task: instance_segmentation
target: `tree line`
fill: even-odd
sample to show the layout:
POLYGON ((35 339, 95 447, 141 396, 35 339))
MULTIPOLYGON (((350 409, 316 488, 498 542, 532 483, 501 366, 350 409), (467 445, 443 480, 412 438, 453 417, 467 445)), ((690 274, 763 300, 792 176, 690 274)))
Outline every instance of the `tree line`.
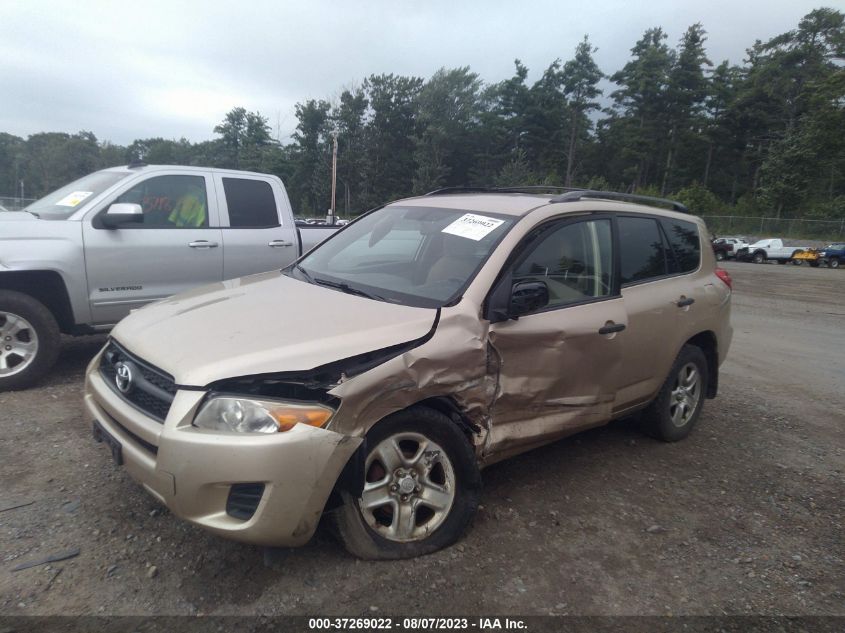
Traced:
POLYGON ((160 138, 138 139, 126 147, 98 141, 92 132, 33 134, 26 139, 0 132, 0 194, 20 196, 19 183, 24 179, 27 196, 35 197, 98 168, 140 160, 153 164, 189 164, 243 169, 278 174, 284 181, 298 214, 324 214, 330 203, 332 138, 338 136, 338 209, 356 214, 393 199, 451 186, 558 185, 673 196, 691 205, 694 212, 845 219, 845 15, 824 7, 805 15, 794 29, 748 48, 743 64, 711 63, 706 50, 707 33, 701 24, 691 25, 673 47, 662 27, 649 28, 632 47, 629 61, 617 71, 607 75, 594 61, 595 49, 585 35, 567 61, 554 60, 535 82, 528 83, 529 68, 516 59, 512 77, 488 84, 468 67, 438 70, 430 79, 390 74, 372 75, 356 86, 344 89, 336 99, 309 99, 295 106, 297 127, 288 143, 273 138, 267 117, 236 107, 213 130, 215 139, 197 143, 160 138))

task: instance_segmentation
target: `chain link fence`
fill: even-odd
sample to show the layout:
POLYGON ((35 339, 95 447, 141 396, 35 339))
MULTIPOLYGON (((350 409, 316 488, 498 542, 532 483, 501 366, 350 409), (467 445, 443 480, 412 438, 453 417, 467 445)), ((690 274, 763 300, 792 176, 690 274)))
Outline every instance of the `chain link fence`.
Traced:
POLYGON ((738 216, 704 215, 704 219, 711 233, 718 236, 735 235, 750 237, 755 236, 761 238, 776 237, 780 238, 828 241, 842 240, 845 236, 845 219, 837 220, 788 219, 768 217, 738 216))
POLYGON ((9 211, 17 211, 22 209, 35 200, 34 198, 25 198, 4 196, 0 196, 0 207, 9 211))

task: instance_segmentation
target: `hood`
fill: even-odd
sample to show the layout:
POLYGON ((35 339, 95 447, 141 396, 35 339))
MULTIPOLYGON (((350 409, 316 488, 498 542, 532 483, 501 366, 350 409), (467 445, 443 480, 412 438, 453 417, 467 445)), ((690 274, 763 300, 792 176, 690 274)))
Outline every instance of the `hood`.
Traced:
POLYGON ((437 310, 398 305, 356 296, 291 278, 275 271, 203 287, 150 305, 133 313, 118 324, 111 334, 119 343, 142 359, 172 375, 179 385, 204 386, 218 380, 256 374, 309 370, 325 364, 421 338, 431 330, 437 314, 437 310))
MULTIPOLYGON (((0 213, 0 227, 7 222, 32 221, 39 219, 37 217, 27 212, 19 211, 8 211, 0 213)), ((3 228, 0 228, 0 232, 2 232, 3 228)))
POLYGON ((26 212, 1 212, 0 217, 0 269, 25 270, 53 270, 61 272, 63 276, 72 277, 75 281, 84 285, 84 270, 81 266, 82 258, 81 247, 82 243, 80 222, 63 221, 43 221, 26 212), (74 267, 69 263, 74 261, 74 267), (80 264, 77 270, 76 263, 80 264))

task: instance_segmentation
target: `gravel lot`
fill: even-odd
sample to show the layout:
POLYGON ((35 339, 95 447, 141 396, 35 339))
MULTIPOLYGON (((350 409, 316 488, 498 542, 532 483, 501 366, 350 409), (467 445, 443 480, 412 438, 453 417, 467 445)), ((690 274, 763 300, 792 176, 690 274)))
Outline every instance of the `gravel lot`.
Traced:
POLYGON ((215 538, 172 517, 113 465, 105 448, 91 441, 90 422, 81 411, 83 367, 103 342, 103 337, 68 340, 56 372, 42 388, 0 395, 0 508, 32 501, 31 505, 0 512, 0 614, 252 614, 437 615, 454 614, 705 615, 730 614, 845 615, 845 432, 845 272, 821 268, 727 263, 735 280, 733 348, 722 372, 721 397, 708 402, 699 426, 687 440, 670 446, 641 436, 632 423, 621 422, 573 437, 490 468, 484 474, 483 508, 468 535, 453 548, 415 561, 370 563, 352 559, 324 526, 306 548, 277 552, 268 561, 260 549, 215 538), (74 548, 81 550, 74 559, 14 572, 16 564, 74 548))

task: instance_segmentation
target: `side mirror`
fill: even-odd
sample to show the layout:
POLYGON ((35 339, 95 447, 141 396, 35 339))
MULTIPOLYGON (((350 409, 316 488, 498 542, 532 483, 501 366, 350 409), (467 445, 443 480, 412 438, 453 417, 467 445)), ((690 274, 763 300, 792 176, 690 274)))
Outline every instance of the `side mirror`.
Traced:
POLYGON ((515 317, 532 312, 549 304, 549 293, 547 285, 543 282, 535 281, 518 282, 512 286, 509 312, 511 317, 515 317))
POLYGON ((110 206, 106 213, 101 215, 100 219, 103 225, 108 228, 117 228, 122 225, 130 223, 143 223, 143 209, 139 204, 133 203, 115 203, 110 206))

